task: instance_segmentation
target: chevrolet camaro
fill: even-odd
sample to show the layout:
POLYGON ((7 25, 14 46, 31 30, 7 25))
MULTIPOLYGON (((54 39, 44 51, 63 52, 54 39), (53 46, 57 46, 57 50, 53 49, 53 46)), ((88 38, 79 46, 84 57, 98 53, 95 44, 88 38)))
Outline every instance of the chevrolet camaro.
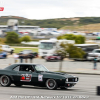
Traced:
POLYGON ((66 89, 70 87, 73 87, 78 81, 79 80, 78 77, 67 74, 56 72, 51 72, 44 66, 40 64, 30 64, 18 63, 20 64, 16 63, 18 64, 13 64, 3 69, 0 69, 0 82, 1 86, 6 87, 12 85, 10 84, 15 84, 15 86, 30 85, 43 87, 47 87, 49 89, 58 89, 56 88, 66 89))

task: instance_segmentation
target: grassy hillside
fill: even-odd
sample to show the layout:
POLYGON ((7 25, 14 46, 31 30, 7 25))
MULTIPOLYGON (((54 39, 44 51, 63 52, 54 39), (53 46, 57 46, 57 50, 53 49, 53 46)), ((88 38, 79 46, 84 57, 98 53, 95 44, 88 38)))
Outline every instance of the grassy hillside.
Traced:
POLYGON ((100 23, 100 17, 88 17, 72 18, 63 18, 49 19, 41 20, 37 20, 33 19, 35 20, 24 18, 25 17, 13 16, 1 16, 0 19, 0 25, 6 25, 9 18, 10 19, 17 19, 19 20, 19 24, 22 25, 28 25, 39 26, 43 28, 53 28, 64 29, 68 29, 75 30, 78 31, 76 30, 83 31, 99 31, 100 23))
POLYGON ((77 30, 78 31, 89 31, 93 32, 100 31, 100 23, 96 23, 98 24, 94 24, 82 25, 77 25, 69 26, 65 26, 59 29, 68 29, 73 31, 77 30))

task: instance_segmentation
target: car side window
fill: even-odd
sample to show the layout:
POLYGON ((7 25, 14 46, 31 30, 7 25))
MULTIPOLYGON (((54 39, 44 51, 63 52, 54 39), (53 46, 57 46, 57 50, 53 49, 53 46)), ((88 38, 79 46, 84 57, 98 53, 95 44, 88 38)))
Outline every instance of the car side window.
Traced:
POLYGON ((100 53, 99 49, 98 51, 97 49, 96 53, 100 53))
POLYGON ((30 65, 20 65, 19 71, 30 71, 34 72, 34 68, 30 65))
POLYGON ((16 71, 19 71, 19 67, 21 67, 19 65, 17 66, 12 70, 16 71))

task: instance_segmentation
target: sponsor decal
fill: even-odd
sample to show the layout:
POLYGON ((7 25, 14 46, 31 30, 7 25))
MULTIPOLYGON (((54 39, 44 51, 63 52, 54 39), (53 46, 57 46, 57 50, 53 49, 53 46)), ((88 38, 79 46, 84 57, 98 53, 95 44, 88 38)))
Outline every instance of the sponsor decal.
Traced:
POLYGON ((20 80, 21 81, 30 82, 32 77, 32 74, 22 74, 20 80))
POLYGON ((43 81, 43 75, 38 75, 38 81, 43 81))
POLYGON ((3 11, 4 9, 4 7, 0 7, 0 11, 3 11))

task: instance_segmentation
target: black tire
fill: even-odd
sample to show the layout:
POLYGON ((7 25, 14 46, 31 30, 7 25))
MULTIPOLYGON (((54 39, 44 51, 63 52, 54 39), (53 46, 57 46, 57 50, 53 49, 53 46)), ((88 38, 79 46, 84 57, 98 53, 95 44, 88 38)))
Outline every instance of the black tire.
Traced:
POLYGON ((55 62, 59 61, 56 57, 54 60, 55 61, 57 61, 55 62))
POLYGON ((56 81, 53 79, 48 79, 46 82, 46 87, 51 90, 57 89, 58 86, 57 85, 56 81))
POLYGON ((3 59, 7 59, 7 55, 6 57, 3 59))
POLYGON ((22 84, 16 83, 14 83, 15 86, 20 87, 22 86, 22 84))
POLYGON ((45 61, 48 62, 48 60, 45 61))
POLYGON ((46 57, 43 56, 40 58, 44 59, 46 57))
POLYGON ((78 61, 78 59, 74 59, 74 61, 78 61))
POLYGON ((10 86, 11 84, 11 80, 8 76, 4 75, 0 77, 0 82, 1 86, 6 87, 10 86))
POLYGON ((13 49, 10 53, 12 55, 14 53, 13 49))

